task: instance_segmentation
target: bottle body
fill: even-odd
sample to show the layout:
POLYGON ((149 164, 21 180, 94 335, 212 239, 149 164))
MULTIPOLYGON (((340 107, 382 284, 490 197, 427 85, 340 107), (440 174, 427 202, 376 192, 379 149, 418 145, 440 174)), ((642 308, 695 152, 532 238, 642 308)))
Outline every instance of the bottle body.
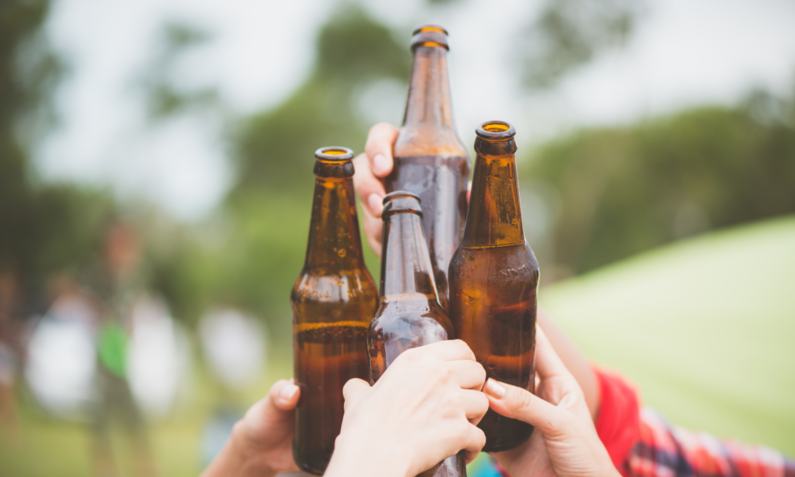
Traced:
MULTIPOLYGON (((535 257, 524 237, 520 207, 514 153, 516 149, 512 134, 501 137, 486 139, 480 137, 482 127, 478 132, 476 143, 477 154, 469 214, 464 237, 450 264, 450 297, 449 314, 460 339, 467 343, 490 377, 534 392, 534 352, 539 268, 535 257)), ((533 430, 529 424, 502 416, 490 410, 478 425, 487 436, 484 452, 497 452, 517 447, 529 438, 533 430)))
POLYGON ((343 413, 342 387, 351 378, 369 379, 369 368, 366 347, 367 330, 377 304, 377 291, 363 261, 352 182, 352 153, 343 155, 348 159, 337 158, 326 150, 318 150, 317 174, 306 262, 292 290, 294 377, 302 392, 295 414, 294 458, 298 467, 307 472, 322 475, 331 457, 335 440, 340 431, 343 413), (322 162, 321 157, 330 157, 329 161, 322 162))
MULTIPOLYGON (((454 329, 447 315, 438 301, 433 274, 426 246, 422 236, 421 213, 417 197, 402 190, 387 195, 385 199, 381 280, 381 295, 377 312, 370 325, 367 340, 370 363, 370 380, 373 385, 401 353, 409 349, 453 338, 454 329)), ((432 468, 422 473, 420 477, 461 477, 467 475, 463 452, 444 460, 432 468)))
MULTIPOLYGON (((476 248, 460 247, 451 263, 451 296, 450 303, 451 315, 459 337, 468 344, 486 371, 488 377, 534 392, 534 355, 536 311, 536 291, 539 274, 536 260, 529 246, 525 243, 508 247, 476 248)), ((486 433, 487 441, 483 452, 497 452, 517 447, 529 438, 533 430, 532 425, 505 417, 490 409, 478 425, 486 433)))
POLYGON ((467 182, 470 170, 466 149, 458 137, 454 125, 447 67, 447 49, 446 32, 441 27, 424 26, 416 29, 411 45, 414 54, 409 93, 404 120, 395 145, 393 172, 384 179, 385 191, 406 190, 417 195, 421 200, 423 211, 422 226, 436 282, 440 302, 446 309, 448 294, 448 271, 449 263, 463 234, 467 208, 467 182))

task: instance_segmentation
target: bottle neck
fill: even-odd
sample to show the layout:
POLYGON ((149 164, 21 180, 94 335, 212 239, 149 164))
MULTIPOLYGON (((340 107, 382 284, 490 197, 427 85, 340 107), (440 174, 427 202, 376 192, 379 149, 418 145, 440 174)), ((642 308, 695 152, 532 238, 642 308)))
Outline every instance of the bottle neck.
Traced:
POLYGON ((419 46, 414 51, 408 98, 403 125, 410 127, 418 127, 422 125, 434 125, 440 127, 454 129, 452 106, 449 84, 447 58, 447 51, 444 47, 430 46, 419 46))
POLYGON ((394 300, 400 295, 415 298, 419 295, 423 295, 430 300, 438 301, 435 281, 427 248, 422 234, 421 217, 415 213, 409 212, 392 213, 385 221, 382 238, 383 250, 382 255, 380 293, 382 298, 388 300, 394 300))
POLYGON ((477 153, 465 232, 461 245, 472 248, 516 245, 524 243, 524 236, 520 204, 515 157, 516 146, 513 139, 494 143, 479 138, 475 141, 477 153))
POLYGON ((321 274, 333 274, 340 270, 352 270, 364 267, 364 263, 353 184, 351 178, 317 177, 315 184, 311 222, 304 271, 312 270, 321 274))

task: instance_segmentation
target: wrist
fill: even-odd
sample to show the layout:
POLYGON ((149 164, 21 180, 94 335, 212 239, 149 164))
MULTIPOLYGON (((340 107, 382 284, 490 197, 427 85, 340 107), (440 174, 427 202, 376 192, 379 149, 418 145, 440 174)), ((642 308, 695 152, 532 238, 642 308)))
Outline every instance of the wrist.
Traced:
POLYGON ((343 433, 338 436, 335 442, 335 449, 324 477, 369 477, 376 474, 382 477, 400 477, 413 476, 409 468, 409 459, 405 456, 401 446, 388 444, 383 439, 370 436, 358 436, 343 433))
POLYGON ((244 477, 248 476, 271 477, 276 476, 277 472, 269 466, 267 462, 262 459, 245 444, 245 440, 241 435, 242 431, 240 421, 234 425, 233 430, 231 435, 216 459, 212 463, 201 477, 244 477))

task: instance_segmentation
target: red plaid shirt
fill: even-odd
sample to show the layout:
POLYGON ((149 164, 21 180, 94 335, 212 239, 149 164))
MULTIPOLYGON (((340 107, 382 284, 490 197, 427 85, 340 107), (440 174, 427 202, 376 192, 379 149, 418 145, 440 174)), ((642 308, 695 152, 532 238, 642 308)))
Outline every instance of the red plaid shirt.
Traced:
POLYGON ((648 408, 640 409, 637 392, 620 376, 594 368, 600 387, 602 398, 599 416, 596 423, 596 429, 616 468, 626 477, 795 477, 795 462, 777 451, 766 447, 741 443, 731 440, 720 440, 708 434, 689 431, 670 424, 654 410, 648 408))

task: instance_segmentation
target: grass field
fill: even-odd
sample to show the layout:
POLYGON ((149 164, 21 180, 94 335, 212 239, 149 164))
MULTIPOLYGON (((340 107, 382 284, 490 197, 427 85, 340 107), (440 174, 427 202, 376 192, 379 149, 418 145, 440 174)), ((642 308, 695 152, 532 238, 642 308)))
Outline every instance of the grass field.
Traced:
POLYGON ((540 295, 541 304, 596 363, 621 371, 639 387, 644 403, 661 411, 672 421, 692 429, 708 431, 718 435, 772 446, 795 456, 795 218, 791 217, 699 237, 675 244, 543 290, 540 295))
MULTIPOLYGON (((795 257, 795 216, 704 236, 669 246, 575 279, 543 288, 540 303, 596 363, 621 371, 639 387, 645 404, 658 408, 673 421, 690 428, 773 446, 795 456, 795 257)), ((0 428, 0 477, 90 476, 90 435, 86 426, 55 421, 38 414, 30 404, 19 405, 17 432, 0 428)), ((161 475, 179 477, 196 476, 200 470, 200 433, 218 393, 199 369, 185 400, 170 420, 152 425, 152 440, 161 475)), ((248 405, 264 393, 272 381, 290 374, 289 356, 272 356, 268 372, 259 383, 237 398, 241 406, 248 405)), ((129 460, 121 433, 112 439, 121 463, 129 460)))

